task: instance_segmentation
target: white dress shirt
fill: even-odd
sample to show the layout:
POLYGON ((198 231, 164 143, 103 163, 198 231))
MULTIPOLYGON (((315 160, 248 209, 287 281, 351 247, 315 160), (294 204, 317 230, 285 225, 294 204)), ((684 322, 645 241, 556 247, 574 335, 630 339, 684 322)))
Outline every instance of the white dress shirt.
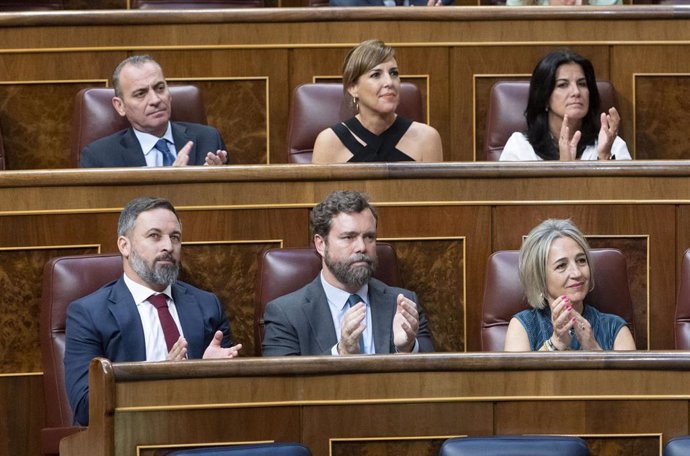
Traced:
MULTIPOLYGON (((155 148, 155 145, 160 138, 154 135, 153 135, 133 129, 136 136, 144 153, 147 167, 159 167, 163 166, 163 157, 162 152, 155 148)), ((168 124, 167 129, 163 137, 168 143, 168 147, 173 157, 177 157, 177 153, 172 134, 171 125, 169 121, 168 124)))
MULTIPOLYGON (((140 316, 143 329, 146 349, 146 361, 157 361, 166 360, 168 353, 167 347, 164 335, 158 315, 158 311, 147 299, 153 294, 158 294, 158 292, 137 283, 124 274, 124 281, 133 298, 140 316)), ((162 293, 166 295, 170 313, 178 329, 181 336, 184 336, 175 305, 171 298, 171 286, 169 285, 162 293)))
MULTIPOLYGON (((341 337, 341 322, 346 312, 349 308, 347 302, 351 294, 328 283, 324 276, 322 271, 320 275, 321 282, 326 295, 336 334, 336 339, 339 341, 341 337)), ((363 335, 364 343, 364 347, 360 347, 362 353, 371 354, 375 353, 375 347, 373 337, 371 308, 368 295, 368 283, 365 283, 355 294, 361 297, 366 307, 365 329, 363 335)), ((337 346, 337 342, 330 351, 334 355, 338 355, 337 346)))

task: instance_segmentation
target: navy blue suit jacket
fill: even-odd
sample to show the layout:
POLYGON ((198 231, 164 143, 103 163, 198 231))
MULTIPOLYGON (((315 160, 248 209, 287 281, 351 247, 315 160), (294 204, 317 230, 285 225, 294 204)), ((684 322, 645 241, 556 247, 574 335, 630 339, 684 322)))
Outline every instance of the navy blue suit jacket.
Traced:
MULTIPOLYGON (((115 362, 146 361, 146 351, 142 323, 134 300, 122 277, 87 296, 72 302, 67 309, 66 328, 66 342, 64 363, 66 388, 74 416, 75 424, 88 425, 88 373, 90 361, 96 357, 103 357, 115 362)), ((179 281, 172 285, 172 294, 185 338, 188 342, 188 359, 201 358, 217 330, 221 330, 224 335, 222 347, 232 346, 229 324, 218 298, 213 294, 199 289, 183 282, 179 281)))
MULTIPOLYGON (((128 128, 93 142, 85 147, 81 152, 80 159, 80 167, 84 168, 107 167, 146 167, 145 157, 138 140, 135 135, 133 128, 128 128)), ((182 122, 171 122, 172 134, 177 152, 189 141, 195 142, 190 152, 189 165, 204 165, 207 152, 215 152, 220 149, 227 150, 224 142, 218 130, 209 126, 198 124, 182 122)))
MULTIPOLYGON (((265 332, 262 344, 262 355, 267 356, 294 355, 330 355, 332 347, 337 343, 337 337, 326 295, 318 275, 314 281, 299 290, 276 299, 268 303, 264 313, 265 332)), ((393 340, 392 325, 397 305, 397 295, 401 293, 418 304, 416 293, 401 288, 391 287, 376 279, 372 278, 369 283, 369 298, 372 316, 372 331, 376 354, 395 353, 393 340)), ((433 347, 425 313, 418 303, 419 317, 419 326, 417 337, 420 352, 433 352, 433 347)))

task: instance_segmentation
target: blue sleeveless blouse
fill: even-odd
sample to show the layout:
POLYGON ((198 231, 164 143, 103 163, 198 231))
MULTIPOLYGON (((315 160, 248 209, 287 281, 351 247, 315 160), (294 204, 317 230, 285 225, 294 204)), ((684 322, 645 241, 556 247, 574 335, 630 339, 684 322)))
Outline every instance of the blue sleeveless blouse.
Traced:
MULTIPOLYGON (((583 316, 590 324, 595 338, 600 347, 604 350, 612 350, 616 338, 622 327, 626 325, 625 320, 615 314, 602 313, 592 306, 584 304, 584 309, 583 316)), ((551 318, 551 311, 548 305, 543 309, 531 309, 522 311, 515 315, 527 332, 532 351, 538 351, 547 339, 551 337, 553 333, 553 328, 551 318)), ((570 350, 581 350, 580 344, 576 337, 573 337, 570 346, 570 350)))

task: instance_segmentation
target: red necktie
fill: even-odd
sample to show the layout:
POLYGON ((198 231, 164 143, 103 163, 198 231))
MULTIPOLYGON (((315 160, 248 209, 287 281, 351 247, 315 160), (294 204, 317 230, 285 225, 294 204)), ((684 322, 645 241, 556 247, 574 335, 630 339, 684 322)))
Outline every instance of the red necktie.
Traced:
POLYGON ((177 340, 179 339, 180 335, 178 328, 169 310, 167 302, 167 298, 165 294, 154 294, 149 297, 148 300, 157 310, 167 347, 168 353, 170 351, 177 340))

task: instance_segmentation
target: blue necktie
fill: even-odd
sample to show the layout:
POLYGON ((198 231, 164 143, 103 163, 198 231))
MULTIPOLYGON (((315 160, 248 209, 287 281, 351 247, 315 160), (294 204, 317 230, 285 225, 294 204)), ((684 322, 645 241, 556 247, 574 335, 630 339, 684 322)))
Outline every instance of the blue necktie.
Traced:
POLYGON ((162 153, 163 162, 163 166, 172 166, 175 160, 175 158, 171 152, 165 139, 161 138, 155 144, 154 148, 158 150, 162 153))
MULTIPOLYGON (((363 302, 363 300, 360 296, 356 294, 353 294, 348 297, 347 304, 349 308, 351 308, 360 302, 363 302)), ((363 332, 360 336, 359 341, 360 353, 366 353, 364 342, 364 334, 363 332)))

